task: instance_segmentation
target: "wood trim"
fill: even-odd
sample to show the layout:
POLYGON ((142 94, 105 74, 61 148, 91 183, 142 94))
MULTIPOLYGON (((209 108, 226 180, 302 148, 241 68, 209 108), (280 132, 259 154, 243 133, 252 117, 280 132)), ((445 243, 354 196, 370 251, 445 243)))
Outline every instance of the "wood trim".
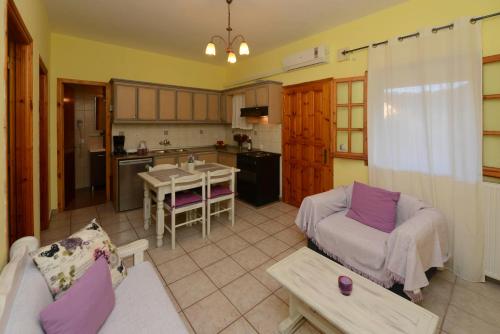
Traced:
POLYGON ((486 64, 496 62, 500 62, 500 54, 495 54, 497 55, 492 55, 483 57, 483 64, 486 64))
POLYGON ((484 166, 483 169, 483 176, 493 177, 496 178, 500 178, 500 168, 494 167, 490 167, 484 166))
POLYGON ((20 13, 17 8, 13 0, 7 0, 7 21, 10 21, 16 28, 16 38, 18 43, 25 44, 32 44, 33 40, 30 33, 25 24, 20 13))
POLYGON ((500 94, 491 94, 487 95, 483 95, 483 100, 499 99, 500 99, 500 94))
POLYGON ((68 84, 85 85, 103 87, 105 90, 106 112, 105 146, 106 154, 106 198, 108 202, 111 197, 111 114, 110 110, 111 96, 111 87, 110 83, 104 82, 84 80, 73 79, 57 78, 57 161, 58 205, 58 210, 63 211, 65 207, 65 200, 64 195, 65 191, 64 184, 64 116, 64 108, 64 85, 68 84))
POLYGON ((483 131, 483 136, 500 136, 500 131, 483 131))
POLYGON ((50 203, 49 196, 50 192, 49 153, 49 111, 48 107, 49 99, 49 94, 48 71, 41 57, 39 59, 39 183, 40 205, 40 227, 42 231, 49 227, 50 215, 50 203))

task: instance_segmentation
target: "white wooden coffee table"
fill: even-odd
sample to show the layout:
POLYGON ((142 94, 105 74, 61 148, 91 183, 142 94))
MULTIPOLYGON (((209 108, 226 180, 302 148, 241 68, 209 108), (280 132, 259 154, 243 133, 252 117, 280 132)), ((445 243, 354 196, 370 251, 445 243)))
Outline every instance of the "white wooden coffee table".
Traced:
POLYGON ((322 331, 326 333, 381 334, 403 333, 408 334, 436 334, 439 317, 423 308, 403 298, 317 253, 305 247, 267 269, 268 273, 285 287, 289 292, 289 317, 278 326, 281 333, 293 333, 301 324, 305 318, 322 331), (342 295, 338 287, 338 275, 347 275, 353 280, 353 289, 350 296, 342 295))

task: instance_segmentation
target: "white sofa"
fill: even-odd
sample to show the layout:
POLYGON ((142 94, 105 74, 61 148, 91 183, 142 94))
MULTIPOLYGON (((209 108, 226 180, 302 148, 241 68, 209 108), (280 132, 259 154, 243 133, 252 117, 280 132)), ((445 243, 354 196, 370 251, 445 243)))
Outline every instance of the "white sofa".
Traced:
MULTIPOLYGON (((148 241, 143 239, 118 248, 118 252, 121 257, 134 256, 134 266, 128 269, 128 275, 116 289, 115 294, 116 301, 114 309, 98 333, 157 333, 188 334, 187 329, 163 287, 152 265, 148 262, 143 262, 143 253, 148 247, 148 241)), ((0 333, 20 333, 27 334, 44 333, 39 322, 39 314, 44 307, 53 302, 53 299, 44 278, 35 265, 28 253, 39 248, 39 241, 33 237, 26 237, 16 241, 12 246, 10 252, 10 262, 5 266, 0 275, 0 333)))

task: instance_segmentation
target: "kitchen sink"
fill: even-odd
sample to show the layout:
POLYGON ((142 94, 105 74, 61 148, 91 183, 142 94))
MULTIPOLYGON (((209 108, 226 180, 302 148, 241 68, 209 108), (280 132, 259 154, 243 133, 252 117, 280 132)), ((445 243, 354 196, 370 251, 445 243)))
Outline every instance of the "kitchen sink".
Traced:
POLYGON ((166 151, 169 152, 174 152, 178 153, 187 152, 190 150, 186 149, 180 148, 178 149, 170 149, 166 151))

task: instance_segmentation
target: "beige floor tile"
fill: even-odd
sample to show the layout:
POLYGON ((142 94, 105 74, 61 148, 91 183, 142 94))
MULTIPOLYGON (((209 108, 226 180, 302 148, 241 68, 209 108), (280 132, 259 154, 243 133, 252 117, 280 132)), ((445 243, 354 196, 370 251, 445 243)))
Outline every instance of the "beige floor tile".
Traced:
POLYGON ((256 212, 251 213, 251 214, 244 216, 244 219, 251 224, 256 225, 258 225, 265 222, 269 220, 269 218, 263 215, 256 212))
POLYGON ((128 211, 126 213, 127 218, 130 220, 139 219, 143 219, 143 208, 139 209, 128 211))
POLYGON ((272 257, 276 256, 288 249, 291 247, 287 244, 271 236, 256 243, 255 246, 269 256, 272 257))
POLYGON ((48 230, 59 229, 57 228, 62 228, 67 227, 65 228, 70 228, 70 219, 69 217, 67 218, 62 218, 59 220, 54 220, 54 219, 50 221, 48 230))
POLYGON ((296 214, 286 214, 284 215, 282 215, 275 218, 273 219, 275 220, 282 224, 286 226, 291 226, 295 225, 296 214))
POLYGON ((481 319, 500 328, 500 300, 495 300, 487 298, 470 290, 464 288, 456 284, 454 288, 450 304, 461 310, 473 315, 480 319, 481 319))
POLYGON ((259 333, 274 334, 278 334, 278 324, 288 316, 288 306, 277 297, 273 295, 271 295, 261 303, 245 315, 245 317, 249 322, 259 333))
POLYGON ((75 214, 74 216, 72 213, 71 219, 71 223, 83 223, 85 222, 90 223, 91 220, 95 218, 99 218, 97 213, 94 209, 94 212, 92 213, 75 214))
POLYGON ((185 236, 180 236, 176 237, 176 242, 181 245, 182 248, 187 252, 191 252, 195 250, 211 244, 211 242, 208 238, 204 239, 202 238, 202 234, 200 233, 195 233, 197 234, 193 234, 185 236))
POLYGON ((295 334, 321 334, 321 332, 311 324, 311 323, 306 320, 302 324, 294 333, 295 334))
POLYGON ((261 283, 269 289, 269 290, 274 292, 274 291, 278 290, 281 286, 277 281, 268 274, 266 270, 271 266, 276 263, 276 261, 272 259, 251 271, 250 273, 261 283))
POLYGON ((64 226, 62 227, 52 229, 48 229, 44 231, 41 231, 40 237, 44 239, 47 240, 57 241, 65 238, 69 236, 70 234, 70 230, 69 226, 64 226))
POLYGON ((488 281, 480 283, 469 282, 457 277, 456 281, 456 285, 465 288, 486 298, 492 299, 500 302, 500 283, 492 282, 493 281, 488 281))
POLYGON ((266 207, 268 208, 258 209, 258 212, 268 218, 273 219, 283 215, 283 213, 279 210, 275 208, 271 207, 266 207))
POLYGON ((279 202, 275 204, 272 207, 277 209, 284 213, 287 213, 296 209, 295 207, 289 204, 283 202, 279 202))
POLYGON ((202 268, 206 267, 222 259, 227 256, 221 249, 214 244, 211 244, 196 250, 189 253, 195 262, 202 268))
POLYGON ((156 233, 155 229, 150 227, 148 230, 145 230, 143 226, 142 225, 137 227, 131 224, 131 225, 138 236, 140 238, 146 238, 155 235, 156 233))
POLYGON ((250 324, 246 321, 244 317, 241 317, 241 318, 234 322, 229 326, 227 328, 220 332, 220 334, 257 334, 257 333, 250 324))
POLYGON ((305 239, 301 241, 293 246, 296 250, 298 250, 304 247, 307 247, 307 243, 308 245, 307 239, 305 239))
POLYGON ((253 228, 239 232, 238 235, 250 243, 253 244, 267 237, 268 235, 267 233, 257 227, 253 227, 253 228))
POLYGON ((119 214, 100 216, 99 220, 101 224, 103 227, 109 225, 116 224, 122 222, 129 222, 128 218, 127 218, 126 214, 120 213, 119 214))
POLYGON ((281 253, 274 257, 274 258, 276 261, 280 261, 285 258, 292 254, 297 250, 293 248, 290 248, 285 251, 281 253))
POLYGON ((448 281, 442 279, 438 277, 433 277, 430 282, 429 286, 423 289, 423 293, 424 299, 421 306, 432 312, 440 317, 439 324, 440 328, 450 301, 453 288, 453 284, 448 281))
POLYGON ((227 257, 209 266, 204 268, 203 270, 216 286, 220 288, 226 285, 246 273, 245 269, 244 269, 236 262, 230 257, 227 257))
POLYGON ((111 240, 116 246, 120 246, 129 243, 138 239, 138 238, 135 232, 131 229, 125 231, 113 234, 110 234, 109 236, 111 240))
MULTIPOLYGON (((91 223, 91 221, 90 221, 84 220, 86 221, 75 222, 71 222, 71 232, 72 234, 77 232, 85 227, 91 223)), ((97 219, 97 223, 101 223, 98 221, 97 219)))
POLYGON ((217 290, 216 286, 212 283, 206 275, 200 270, 184 278, 169 285, 170 290, 175 297, 181 308, 184 309, 190 306, 198 301, 203 298, 209 295, 217 290))
POLYGON ((283 287, 280 288, 274 292, 275 295, 285 303, 288 305, 289 301, 289 293, 287 289, 283 287))
POLYGON ((172 283, 200 269, 196 264, 188 255, 185 255, 164 263, 158 266, 158 269, 167 284, 172 283))
POLYGON ((220 291, 218 291, 203 299, 195 304, 184 310, 184 312, 189 321, 192 325, 197 334, 214 334, 219 332, 241 316, 235 308, 220 291))
POLYGON ((303 240, 305 238, 303 234, 296 231, 292 227, 284 230, 275 234, 274 235, 275 238, 279 239, 284 242, 291 246, 292 246, 303 240))
POLYGON ((230 256, 237 262, 237 263, 247 270, 252 270, 269 260, 270 258, 265 254, 254 246, 250 246, 230 256))
POLYGON ((165 290, 166 291, 176 310, 176 312, 180 312, 181 310, 181 309, 175 297, 168 286, 164 286, 165 290))
POLYGON ((468 313, 463 311, 456 307, 452 305, 450 305, 443 324, 443 329, 446 333, 453 334, 469 334, 473 333, 478 334, 497 334, 500 332, 498 326, 487 323, 476 317, 468 313))
POLYGON ((236 233, 246 230, 253 227, 254 225, 249 223, 249 222, 244 219, 240 217, 236 217, 235 222, 233 227, 230 222, 224 222, 224 225, 232 231, 236 233))
POLYGON ((119 222, 111 224, 105 225, 101 225, 104 231, 109 235, 119 233, 128 230, 132 229, 132 225, 127 221, 122 221, 124 222, 119 222))
POLYGON ((184 312, 180 312, 179 315, 183 321, 187 329, 188 333, 192 334, 196 334, 195 333, 191 325, 185 315, 184 312))
POLYGON ((287 228, 288 227, 280 223, 275 220, 269 220, 257 226, 269 234, 274 234, 283 230, 287 228))
POLYGON ((218 247, 219 247, 226 253, 230 255, 231 255, 249 246, 249 243, 237 235, 233 235, 229 237, 221 240, 216 243, 218 247))
POLYGON ((178 246, 172 250, 171 247, 170 242, 165 242, 163 246, 158 248, 153 246, 156 245, 156 237, 154 236, 150 242, 150 248, 147 250, 156 265, 159 265, 165 262, 169 261, 186 254, 183 248, 178 246))
POLYGON ((224 224, 217 224, 219 225, 215 225, 211 230, 210 234, 208 237, 212 242, 216 242, 218 241, 234 234, 234 232, 227 228, 222 225, 224 224))
POLYGON ((446 269, 442 270, 437 270, 434 276, 435 277, 443 279, 448 281, 451 283, 455 283, 457 278, 455 274, 450 270, 446 269))
POLYGON ((238 310, 243 314, 247 312, 271 294, 271 291, 270 291, 250 274, 246 274, 222 288, 221 290, 224 294, 238 310))
POLYGON ((254 210, 249 207, 245 205, 236 205, 235 214, 240 217, 244 218, 253 214, 255 214, 255 210, 254 210))

